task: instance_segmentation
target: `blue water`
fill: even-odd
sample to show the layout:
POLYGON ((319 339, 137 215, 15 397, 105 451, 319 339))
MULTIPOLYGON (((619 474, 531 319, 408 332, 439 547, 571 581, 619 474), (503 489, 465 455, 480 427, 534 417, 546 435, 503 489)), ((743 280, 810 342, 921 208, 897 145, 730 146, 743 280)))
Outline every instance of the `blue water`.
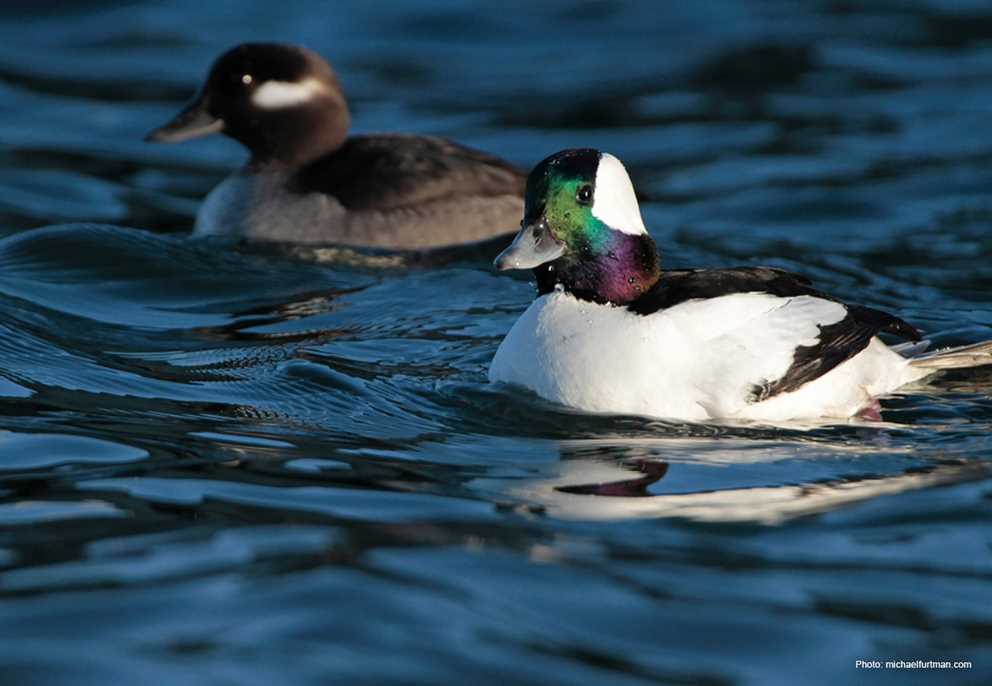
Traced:
POLYGON ((431 132, 498 153, 524 167, 563 147, 598 146, 626 160, 642 197, 644 215, 670 266, 772 265, 800 271, 840 297, 898 312, 940 347, 992 339, 992 9, 985 2, 737 2, 271 3, 37 3, 0 12, 0 682, 14 684, 848 684, 984 684, 992 681, 992 369, 958 372, 885 401, 884 423, 781 428, 693 425, 576 413, 485 383, 485 369, 502 337, 533 296, 527 280, 494 275, 484 253, 413 266, 327 263, 273 249, 230 249, 186 238, 200 198, 244 157, 237 145, 224 139, 155 147, 140 140, 194 92, 214 55, 249 38, 303 42, 330 58, 341 75, 359 131, 431 132), (857 660, 971 660, 971 670, 856 670, 857 660))

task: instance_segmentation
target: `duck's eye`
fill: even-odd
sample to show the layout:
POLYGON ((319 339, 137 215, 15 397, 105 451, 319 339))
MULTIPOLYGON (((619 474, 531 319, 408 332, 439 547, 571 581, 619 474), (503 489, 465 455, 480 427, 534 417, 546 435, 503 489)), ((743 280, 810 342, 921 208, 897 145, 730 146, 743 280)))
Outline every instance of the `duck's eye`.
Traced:
POLYGON ((577 190, 576 197, 577 202, 584 205, 589 204, 592 199, 593 191, 591 186, 587 184, 582 186, 577 190))
POLYGON ((241 83, 245 85, 251 85, 254 79, 252 75, 247 73, 241 76, 241 83))

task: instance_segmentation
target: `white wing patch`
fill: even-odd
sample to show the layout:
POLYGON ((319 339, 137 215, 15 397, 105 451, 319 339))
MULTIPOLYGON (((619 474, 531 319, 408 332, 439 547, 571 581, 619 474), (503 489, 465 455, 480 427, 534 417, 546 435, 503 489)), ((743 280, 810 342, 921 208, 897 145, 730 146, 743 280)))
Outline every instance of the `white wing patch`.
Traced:
POLYGON ((627 171, 619 159, 607 153, 602 153, 597 170, 592 215, 617 231, 636 235, 646 233, 636 196, 627 171))
MULTIPOLYGON (((820 327, 840 322, 848 312, 842 304, 811 296, 784 298, 763 294, 740 294, 706 301, 718 309, 708 313, 722 320, 721 324, 711 318, 711 329, 717 334, 707 339, 705 331, 698 331, 694 337, 699 343, 696 354, 698 387, 707 397, 699 400, 712 416, 733 416, 741 413, 755 385, 780 379, 791 367, 797 348, 816 345, 819 341, 820 327)), ((693 321, 701 324, 698 314, 693 321)))
POLYGON ((290 107, 307 102, 326 90, 325 85, 319 80, 315 78, 308 78, 298 82, 276 81, 268 81, 259 86, 250 98, 254 105, 264 109, 277 109, 290 107))

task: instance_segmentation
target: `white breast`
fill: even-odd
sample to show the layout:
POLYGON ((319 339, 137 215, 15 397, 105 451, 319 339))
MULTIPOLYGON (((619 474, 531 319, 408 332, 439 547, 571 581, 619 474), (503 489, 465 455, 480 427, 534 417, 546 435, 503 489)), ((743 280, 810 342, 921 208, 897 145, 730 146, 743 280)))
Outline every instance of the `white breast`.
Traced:
POLYGON ((773 420, 825 416, 849 416, 860 410, 872 395, 887 392, 905 382, 906 361, 879 342, 826 375, 792 393, 782 394, 760 404, 750 401, 755 384, 780 378, 790 368, 796 347, 815 345, 820 327, 842 320, 847 311, 842 305, 810 296, 784 298, 754 292, 686 302, 648 316, 637 315, 624 308, 585 302, 559 291, 536 299, 515 324, 499 347, 489 370, 490 381, 521 385, 552 401, 587 411, 642 415, 687 420, 737 418, 773 420))

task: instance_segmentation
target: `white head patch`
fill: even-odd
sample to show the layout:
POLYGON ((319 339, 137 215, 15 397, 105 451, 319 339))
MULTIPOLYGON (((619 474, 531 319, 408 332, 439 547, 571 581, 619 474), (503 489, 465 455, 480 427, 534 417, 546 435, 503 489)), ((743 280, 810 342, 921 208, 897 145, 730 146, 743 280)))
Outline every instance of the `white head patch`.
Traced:
POLYGON ((277 81, 267 81, 260 85, 251 96, 251 100, 254 105, 264 109, 276 109, 289 107, 307 102, 316 96, 324 92, 326 88, 322 82, 314 78, 307 78, 299 82, 277 81))
POLYGON ((595 217, 615 230, 634 235, 647 233, 642 219, 634 190, 626 170, 620 160, 607 153, 601 153, 595 181, 595 190, 591 212, 595 217))

